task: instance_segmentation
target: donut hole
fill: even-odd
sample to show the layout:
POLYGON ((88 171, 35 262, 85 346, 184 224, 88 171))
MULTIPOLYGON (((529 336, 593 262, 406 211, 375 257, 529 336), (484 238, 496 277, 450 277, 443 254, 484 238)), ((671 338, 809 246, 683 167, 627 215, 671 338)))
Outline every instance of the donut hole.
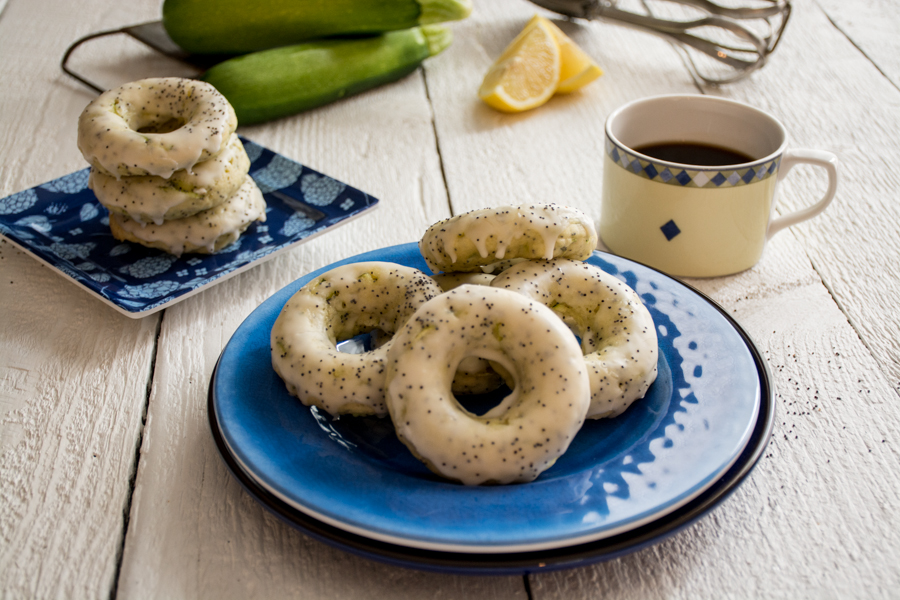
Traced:
MULTIPOLYGON (((452 393, 460 407, 476 417, 483 417, 492 411, 497 412, 504 412, 514 400, 513 394, 516 384, 515 379, 504 366, 495 361, 497 357, 480 356, 476 354, 471 354, 461 359, 455 375, 452 393), (481 374, 485 377, 478 384, 476 391, 461 391, 459 383, 462 377, 471 379, 472 373, 482 369, 486 370, 481 374)), ((505 367, 512 369, 511 364, 505 367)))
POLYGON ((155 134, 166 134, 178 130, 186 124, 186 120, 182 117, 175 115, 145 115, 145 119, 141 119, 137 122, 131 125, 134 130, 140 133, 155 134))
POLYGON ((499 388, 489 392, 478 394, 454 394, 454 396, 461 407, 468 412, 477 417, 482 417, 493 409, 502 404, 512 391, 506 384, 502 384, 499 388))
POLYGON ((364 333, 355 336, 345 340, 339 341, 336 345, 337 351, 349 354, 361 354, 371 351, 384 344, 392 335, 380 330, 373 330, 372 332, 364 333))

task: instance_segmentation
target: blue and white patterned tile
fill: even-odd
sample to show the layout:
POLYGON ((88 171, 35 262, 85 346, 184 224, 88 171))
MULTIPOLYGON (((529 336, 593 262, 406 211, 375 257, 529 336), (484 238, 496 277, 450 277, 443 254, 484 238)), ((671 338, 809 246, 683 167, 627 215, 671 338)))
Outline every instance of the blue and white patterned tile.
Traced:
POLYGON ((88 168, 0 199, 0 234, 62 273, 121 312, 133 317, 144 316, 174 303, 195 291, 223 280, 229 275, 296 245, 375 207, 379 201, 365 193, 246 139, 242 139, 251 162, 250 174, 263 191, 267 205, 266 222, 254 223, 235 243, 212 255, 185 255, 178 258, 163 252, 116 240, 110 233, 108 211, 100 205, 87 185, 88 168))

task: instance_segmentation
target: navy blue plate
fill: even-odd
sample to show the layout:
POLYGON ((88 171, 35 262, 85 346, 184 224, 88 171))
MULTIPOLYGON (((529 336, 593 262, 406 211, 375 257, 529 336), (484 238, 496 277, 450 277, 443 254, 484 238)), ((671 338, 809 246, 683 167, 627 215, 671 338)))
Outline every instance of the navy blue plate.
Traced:
POLYGON ((253 223, 237 242, 212 255, 186 254, 179 258, 164 252, 116 240, 110 232, 108 211, 100 204, 88 186, 89 169, 84 169, 0 200, 0 233, 22 249, 121 313, 136 318, 154 313, 205 289, 354 218, 377 206, 378 199, 243 138, 241 139, 251 160, 250 174, 262 191, 267 204, 266 221, 253 223))
POLYGON ((337 421, 289 396, 270 364, 269 339, 270 328, 286 300, 311 278, 339 264, 369 260, 389 261, 427 270, 414 243, 352 257, 304 277, 275 294, 248 317, 224 349, 211 382, 210 420, 224 457, 250 492, 273 510, 302 518, 294 524, 314 523, 344 539, 455 556, 495 556, 555 553, 632 534, 683 510, 702 498, 742 461, 769 406, 771 392, 763 364, 749 339, 714 303, 692 289, 652 269, 615 256, 597 253, 588 261, 622 278, 642 296, 656 323, 660 346, 660 375, 645 397, 616 419, 587 422, 563 457, 532 484, 470 488, 441 480, 419 463, 397 439, 388 419, 343 417, 337 421))

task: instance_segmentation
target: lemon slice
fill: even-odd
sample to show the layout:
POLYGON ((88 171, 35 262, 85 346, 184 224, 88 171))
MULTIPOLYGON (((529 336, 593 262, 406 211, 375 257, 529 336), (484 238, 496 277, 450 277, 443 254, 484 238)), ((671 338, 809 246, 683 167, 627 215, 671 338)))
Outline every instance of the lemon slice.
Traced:
POLYGON ((560 79, 561 64, 559 47, 554 34, 547 23, 533 19, 510 44, 488 71, 479 90, 479 97, 486 103, 496 109, 507 112, 520 112, 540 106, 547 102, 555 92, 560 79))

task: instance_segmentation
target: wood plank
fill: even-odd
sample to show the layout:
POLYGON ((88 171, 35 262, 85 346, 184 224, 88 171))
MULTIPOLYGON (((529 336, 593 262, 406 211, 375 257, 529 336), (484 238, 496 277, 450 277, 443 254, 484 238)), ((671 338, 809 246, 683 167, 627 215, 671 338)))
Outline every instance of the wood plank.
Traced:
POLYGON ((207 383, 219 353, 245 316, 275 291, 309 271, 361 251, 416 240, 430 223, 448 215, 448 204, 437 157, 432 120, 420 72, 392 85, 276 124, 244 129, 243 134, 328 174, 359 187, 381 199, 382 206, 369 215, 166 311, 160 341, 161 351, 155 375, 118 592, 119 598, 203 597, 414 598, 432 594, 436 588, 449 597, 496 598, 526 598, 523 582, 520 577, 464 578, 431 574, 382 565, 332 548, 302 535, 271 516, 230 477, 210 437, 206 411, 207 383))
POLYGON ((788 236, 776 240, 758 268, 735 277, 692 281, 726 308, 751 335, 769 363, 778 400, 776 429, 761 461, 745 483, 717 509, 690 528, 657 545, 619 559, 586 568, 534 576, 531 585, 534 599, 591 598, 639 599, 716 597, 851 598, 887 597, 900 581, 895 565, 900 548, 896 469, 897 449, 891 442, 898 434, 896 411, 888 409, 894 395, 889 383, 805 260, 799 243, 788 236))
MULTIPOLYGON (((821 282, 820 273, 833 291, 850 257, 808 247, 805 231, 827 229, 819 220, 775 238, 760 266, 739 276, 692 282, 724 304, 747 327, 763 349, 787 404, 766 458, 748 482, 733 498, 700 524, 654 548, 596 567, 532 576, 533 598, 635 598, 708 597, 711 590, 738 597, 845 595, 859 597, 877 595, 897 583, 887 559, 856 565, 856 556, 897 556, 896 519, 883 504, 897 483, 889 466, 896 453, 880 442, 897 431, 891 416, 878 414, 878 406, 891 400, 890 380, 878 370, 894 364, 890 358, 878 365, 821 282), (884 481, 859 482, 858 463, 888 473, 884 481), (846 514, 849 489, 859 513, 846 514), (895 525, 882 529, 875 524, 882 518, 895 525)), ((600 185, 602 119, 613 107, 630 98, 669 92, 691 92, 690 87, 671 84, 685 72, 670 64, 663 67, 669 78, 641 76, 612 78, 642 58, 654 68, 665 49, 647 49, 655 40, 640 40, 640 45, 611 44, 605 24, 584 25, 594 35, 581 42, 590 51, 592 41, 607 50, 602 63, 608 74, 565 106, 550 104, 529 115, 490 115, 496 126, 475 128, 453 112, 461 97, 442 107, 443 93, 433 93, 442 155, 456 212, 523 198, 562 197, 587 210, 600 185), (593 95, 620 93, 617 103, 593 95), (509 156, 508 162, 488 162, 487 156, 509 156), (597 116, 585 114, 586 96, 597 116)), ((852 72, 846 93, 837 94, 811 57, 828 56, 848 47, 807 3, 799 3, 788 37, 767 68, 740 84, 719 88, 715 93, 760 105, 787 119, 798 144, 827 147, 856 137, 850 129, 860 123, 865 105, 851 102, 849 90, 870 88, 873 68, 864 61, 841 59, 852 72), (850 118, 834 115, 839 109, 853 112, 850 118)), ((829 209, 830 240, 839 239, 836 223, 843 223, 842 235, 861 217, 849 213, 860 187, 884 186, 876 200, 862 199, 868 220, 884 222, 854 229, 858 238, 847 244, 818 242, 823 248, 859 249, 866 234, 883 243, 862 264, 881 265, 896 245, 890 231, 897 222, 884 190, 897 188, 893 175, 879 168, 878 184, 862 182, 873 174, 850 166, 841 191, 850 189, 846 213, 829 209)), ((898 279, 888 279, 874 305, 840 296, 840 307, 856 306, 876 328, 898 279)), ((804 202, 809 174, 798 185, 788 180, 782 194, 786 208, 804 202)), ((885 114, 896 101, 882 85, 871 86, 887 100, 871 124, 897 122, 885 114)), ((874 354, 890 353, 897 346, 884 343, 874 354)), ((867 339, 896 339, 896 335, 869 335, 867 339)), ((880 265, 861 277, 877 278, 880 265)), ((477 60, 474 50, 466 59, 477 60)))
MULTIPOLYGON (((720 88, 716 93, 762 106, 785 119, 798 145, 836 148, 845 160, 840 200, 822 217, 775 238, 757 268, 732 277, 690 281, 725 306, 748 330, 767 357, 779 395, 778 423, 766 456, 745 485, 728 501, 700 523, 665 542, 636 554, 589 568, 536 576, 532 580, 533 598, 685 598, 719 596, 730 597, 879 597, 896 587, 899 575, 892 566, 900 552, 894 494, 896 451, 889 443, 897 433, 895 358, 894 322, 883 323, 887 305, 896 305, 896 277, 875 274, 893 273, 896 251, 896 210, 882 194, 897 185, 887 167, 862 159, 872 153, 835 146, 853 140, 880 155, 891 148, 878 129, 891 130, 897 116, 886 114, 897 99, 882 79, 829 24, 812 3, 798 2, 790 36, 768 67, 744 83, 720 88), (857 97, 862 88, 885 100, 874 105, 857 97), (840 65, 839 77, 824 79, 819 74, 840 65), (875 109, 876 117, 864 120, 862 112, 875 109)), ((784 209, 802 205, 814 185, 809 172, 781 190, 784 209)))
MULTIPOLYGON (((166 311, 118 593, 122 597, 244 596, 363 597, 527 597, 520 578, 466 578, 432 575, 375 564, 312 541, 269 516, 229 478, 208 435, 205 418, 205 389, 215 358, 243 317, 275 290, 311 269, 359 251, 416 239, 428 224, 449 214, 439 155, 455 212, 508 202, 561 199, 597 215, 603 118, 617 104, 648 94, 695 90, 666 42, 604 23, 561 25, 600 61, 608 75, 585 90, 527 115, 503 116, 481 105, 474 93, 487 66, 536 9, 524 2, 477 3, 474 17, 456 27, 457 43, 426 66, 427 91, 434 109, 434 125, 420 74, 382 90, 273 125, 243 129, 247 136, 382 198, 379 211, 166 311)), ((763 462, 744 486, 709 518, 665 543, 612 563, 531 578, 533 598, 656 597, 730 596, 887 597, 899 582, 896 453, 897 326, 896 307, 897 210, 893 205, 897 97, 882 76, 825 22, 812 0, 797 2, 796 18, 776 59, 748 82, 716 92, 760 105, 786 119, 798 144, 836 148, 848 166, 837 204, 819 219, 777 236, 759 267, 739 276, 693 282, 728 308, 764 348, 781 395, 779 427, 763 462)), ((111 593, 154 339, 157 319, 125 320, 5 243, 0 245, 0 531, 0 587, 8 597, 98 597, 111 593)), ((158 17, 158 1, 121 5, 102 0, 75 8, 61 2, 12 0, 0 19, 0 53, 6 60, 0 152, 0 196, 81 168, 72 125, 91 94, 57 72, 62 49, 80 34, 158 17), (54 16, 38 21, 21 15, 25 10, 54 16)), ((107 53, 112 77, 137 78, 149 59, 138 49, 124 56, 89 49, 84 59, 94 65, 107 53)), ((832 0, 817 1, 886 74, 891 60, 836 14, 832 0)), ((804 203, 814 175, 802 172, 784 185, 784 208, 804 203)))
MULTIPOLYGON (((828 20, 814 2, 797 2, 789 33, 774 60, 751 81, 720 90, 723 95, 760 106, 782 120, 790 132, 793 147, 832 149, 839 156, 841 180, 836 199, 823 215, 791 229, 842 310, 889 377, 896 391, 900 389, 900 317, 894 309, 900 302, 900 207, 895 198, 900 179, 895 166, 900 160, 900 147, 894 134, 900 122, 897 109, 900 93, 828 20)), ((824 190, 823 175, 809 166, 791 172, 781 186, 779 211, 783 213, 810 205, 824 190)), ((896 9, 882 15, 886 23, 895 14, 894 25, 900 24, 896 9)))
POLYGON ((454 213, 506 204, 554 201, 578 207, 594 218, 599 218, 604 120, 615 107, 639 97, 656 93, 697 93, 679 58, 665 40, 606 22, 566 21, 527 2, 501 1, 479 3, 470 18, 456 26, 454 50, 443 63, 427 67, 428 90, 433 104, 442 160, 454 213), (550 17, 605 70, 604 76, 574 94, 556 96, 540 108, 520 114, 506 114, 493 110, 478 99, 477 91, 489 67, 532 15, 537 13, 550 17))
POLYGON ((0 587, 5 597, 100 597, 108 595, 114 580, 131 489, 129 484, 139 441, 155 339, 157 318, 134 320, 119 315, 4 240, 0 244, 0 333, 0 507, 0 587))
MULTIPOLYGON (((152 362, 158 317, 133 321, 117 313, 4 240, 0 246, 0 468, 0 595, 12 598, 107 597, 114 584, 123 535, 152 362)), ((105 9, 95 13, 70 3, 11 1, 0 17, 0 53, 4 58, 4 92, 0 96, 0 112, 4 119, 0 134, 0 198, 86 166, 75 145, 75 122, 91 95, 77 88, 59 69, 59 59, 71 39, 93 27, 107 27, 115 15, 105 9), (53 14, 54 18, 36 19, 34 14, 53 14)))
POLYGON ((896 35, 896 24, 900 18, 897 3, 886 0, 858 0, 851 2, 836 0, 816 0, 818 4, 839 31, 845 35, 892 83, 896 87, 900 88, 900 43, 896 35))

